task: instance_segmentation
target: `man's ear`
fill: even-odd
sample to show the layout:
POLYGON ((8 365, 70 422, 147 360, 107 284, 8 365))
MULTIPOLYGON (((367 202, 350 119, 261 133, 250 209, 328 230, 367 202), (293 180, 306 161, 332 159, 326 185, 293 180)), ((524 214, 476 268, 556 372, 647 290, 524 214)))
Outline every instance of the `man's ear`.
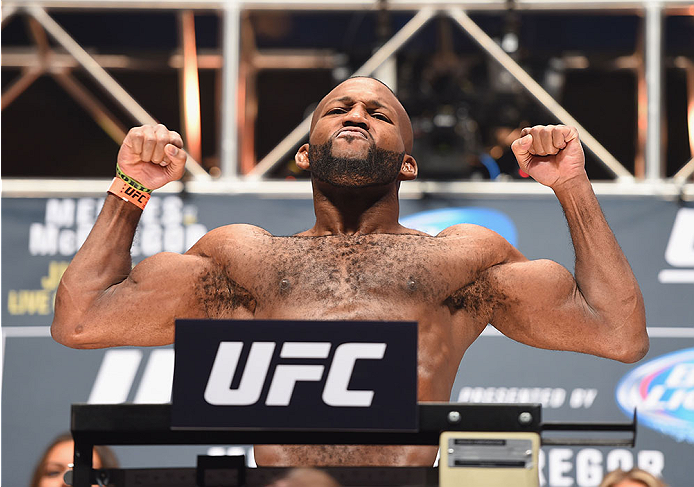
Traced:
POLYGON ((298 167, 303 170, 310 170, 309 151, 309 144, 303 144, 298 150, 295 156, 295 162, 298 167))
POLYGON ((407 154, 404 157, 398 179, 399 181, 413 180, 417 177, 418 171, 418 167, 415 159, 411 155, 407 154))

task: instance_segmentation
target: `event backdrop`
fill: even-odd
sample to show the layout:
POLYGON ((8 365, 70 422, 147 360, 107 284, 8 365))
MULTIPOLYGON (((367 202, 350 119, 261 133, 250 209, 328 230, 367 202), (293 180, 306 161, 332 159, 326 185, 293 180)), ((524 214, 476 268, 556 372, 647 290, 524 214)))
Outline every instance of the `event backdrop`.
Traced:
MULTIPOLYGON (((543 448, 541 471, 542 486, 596 486, 606 470, 639 466, 663 476, 672 487, 692 486, 694 434, 694 207, 654 198, 601 197, 601 203, 609 221, 636 274, 645 295, 651 350, 638 364, 624 364, 586 355, 534 349, 509 340, 489 327, 464 356, 450 399, 463 402, 541 402, 545 421, 628 422, 635 407, 640 411, 636 448, 543 448)), ((2 464, 3 486, 27 486, 33 466, 47 443, 57 434, 68 429, 70 403, 169 402, 174 352, 170 347, 97 350, 71 350, 54 342, 49 335, 54 294, 60 276, 93 224, 103 199, 99 196, 80 198, 2 198, 2 320, 4 359, 2 374, 2 464)), ((133 249, 136 261, 160 251, 183 252, 206 231, 225 224, 239 222, 257 224, 278 235, 290 235, 313 225, 312 202, 308 199, 278 199, 247 196, 172 196, 154 196, 143 217, 133 249)), ((491 198, 434 197, 401 201, 402 222, 433 233, 453 223, 474 222, 494 228, 530 258, 551 258, 572 269, 573 254, 565 221, 558 203, 551 196, 491 198)), ((125 467, 194 466, 197 454, 220 454, 248 451, 247 446, 117 447, 117 454, 125 467)))

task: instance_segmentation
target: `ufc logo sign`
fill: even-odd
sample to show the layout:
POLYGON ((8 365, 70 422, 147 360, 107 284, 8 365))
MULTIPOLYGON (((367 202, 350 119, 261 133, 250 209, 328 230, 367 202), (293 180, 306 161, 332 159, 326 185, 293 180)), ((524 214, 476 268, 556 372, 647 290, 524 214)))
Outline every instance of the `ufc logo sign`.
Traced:
MULTIPOLYGON (((231 385, 236 372, 243 347, 243 342, 235 341, 221 341, 219 345, 203 397, 207 403, 217 406, 249 406, 255 404, 260 400, 266 381, 270 380, 269 390, 265 402, 266 406, 286 406, 290 404, 296 383, 302 381, 322 381, 326 366, 318 364, 277 364, 270 375, 271 364, 276 345, 276 342, 253 342, 238 387, 232 389, 231 385)), ((336 347, 332 362, 329 367, 322 395, 323 402, 329 406, 340 407, 370 407, 373 400, 374 390, 347 390, 357 360, 382 360, 387 347, 386 343, 343 343, 336 347)), ((285 342, 280 352, 279 359, 328 359, 331 349, 331 342, 285 342)))
POLYGON ((417 429, 417 323, 411 322, 359 321, 237 320, 176 320, 175 369, 172 393, 171 428, 249 428, 307 430, 346 430, 411 431, 417 429))

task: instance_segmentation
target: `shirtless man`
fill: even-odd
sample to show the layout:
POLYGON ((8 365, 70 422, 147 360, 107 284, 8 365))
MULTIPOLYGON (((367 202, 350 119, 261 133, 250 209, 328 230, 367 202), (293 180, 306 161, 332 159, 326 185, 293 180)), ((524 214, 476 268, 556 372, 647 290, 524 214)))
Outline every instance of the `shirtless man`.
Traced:
MULTIPOLYGON (((541 183, 552 188, 564 209, 576 254, 575 277, 561 265, 548 260, 529 261, 502 237, 483 227, 464 224, 448 228, 435 237, 399 225, 398 189, 401 181, 415 179, 418 167, 411 153, 413 139, 409 116, 389 88, 370 78, 352 78, 339 85, 320 102, 313 117, 309 142, 295 154, 298 166, 311 172, 316 222, 311 229, 290 237, 277 237, 252 225, 230 225, 212 230, 183 255, 163 253, 147 258, 131 269, 130 247, 142 210, 110 193, 91 233, 65 273, 58 289, 52 335, 58 342, 74 348, 163 345, 173 343, 175 318, 363 320, 410 320, 419 322, 418 400, 447 402, 463 354, 489 322, 509 338, 535 347, 581 352, 626 362, 638 361, 648 350, 643 299, 633 273, 604 218, 584 169, 584 155, 575 128, 563 126, 538 126, 525 129, 511 147, 522 169, 541 183)), ((433 465, 436 447, 260 445, 255 448, 256 463, 263 465, 433 465)), ((117 159, 122 172, 152 190, 182 177, 186 156, 180 135, 160 126, 133 128, 125 138, 117 159)))

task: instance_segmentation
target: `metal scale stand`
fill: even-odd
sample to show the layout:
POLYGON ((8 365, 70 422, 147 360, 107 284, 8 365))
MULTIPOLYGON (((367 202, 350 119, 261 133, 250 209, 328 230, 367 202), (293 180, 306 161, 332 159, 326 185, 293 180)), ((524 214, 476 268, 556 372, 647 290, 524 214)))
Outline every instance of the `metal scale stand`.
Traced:
POLYGON ((511 485, 518 487, 539 487, 538 456, 540 445, 599 446, 634 446, 636 435, 636 418, 630 423, 542 423, 541 406, 533 404, 524 405, 419 403, 419 430, 415 432, 332 431, 242 430, 171 430, 171 405, 97 405, 73 404, 71 429, 75 442, 75 463, 70 482, 74 487, 101 485, 152 487, 164 486, 173 487, 261 487, 282 469, 249 468, 237 457, 199 457, 197 468, 169 469, 135 469, 93 470, 91 461, 93 445, 270 444, 327 444, 440 445, 441 456, 438 468, 397 467, 379 468, 324 468, 344 486, 406 486, 477 487, 511 485))

